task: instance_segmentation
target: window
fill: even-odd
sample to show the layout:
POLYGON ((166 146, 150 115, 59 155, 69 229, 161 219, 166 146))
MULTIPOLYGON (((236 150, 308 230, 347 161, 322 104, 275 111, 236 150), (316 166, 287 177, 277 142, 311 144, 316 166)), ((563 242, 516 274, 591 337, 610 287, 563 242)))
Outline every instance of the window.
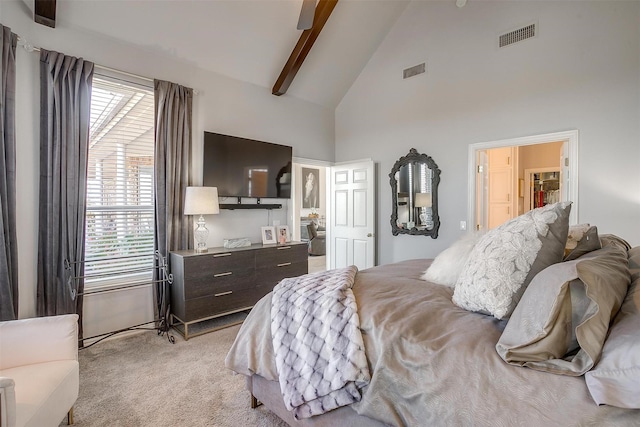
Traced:
POLYGON ((113 78, 95 75, 93 81, 91 107, 88 169, 86 231, 85 240, 85 284, 86 288, 107 285, 133 285, 137 282, 150 280, 154 260, 154 208, 153 175, 154 153, 154 95, 151 87, 146 87, 113 78))

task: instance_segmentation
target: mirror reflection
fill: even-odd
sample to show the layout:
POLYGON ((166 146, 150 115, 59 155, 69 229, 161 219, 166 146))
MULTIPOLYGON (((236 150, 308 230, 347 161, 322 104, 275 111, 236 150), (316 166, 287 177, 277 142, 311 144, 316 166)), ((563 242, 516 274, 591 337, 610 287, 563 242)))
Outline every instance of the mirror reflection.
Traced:
POLYGON ((433 238, 437 238, 439 223, 439 219, 437 211, 437 188, 439 181, 440 171, 432 158, 425 154, 419 154, 413 147, 407 156, 400 158, 395 164, 390 176, 393 200, 391 223, 393 234, 429 235, 433 238))

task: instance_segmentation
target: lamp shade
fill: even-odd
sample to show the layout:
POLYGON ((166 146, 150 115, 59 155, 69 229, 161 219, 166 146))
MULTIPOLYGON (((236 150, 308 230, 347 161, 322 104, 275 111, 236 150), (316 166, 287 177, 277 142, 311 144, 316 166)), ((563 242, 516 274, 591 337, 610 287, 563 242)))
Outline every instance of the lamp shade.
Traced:
POLYGON ((415 206, 418 207, 432 207, 432 197, 431 193, 418 193, 416 194, 415 195, 415 206))
POLYGON ((218 214, 219 212, 218 194, 217 187, 187 187, 185 200, 184 215, 193 215, 218 214))

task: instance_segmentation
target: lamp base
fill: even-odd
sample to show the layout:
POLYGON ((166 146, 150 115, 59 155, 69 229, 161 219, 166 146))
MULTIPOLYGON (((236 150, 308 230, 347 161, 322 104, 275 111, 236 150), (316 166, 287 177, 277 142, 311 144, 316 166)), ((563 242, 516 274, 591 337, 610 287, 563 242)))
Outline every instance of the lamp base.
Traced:
POLYGON ((209 232, 205 225, 205 220, 201 214, 197 223, 197 227, 194 232, 194 236, 196 241, 196 253, 205 253, 209 251, 207 247, 206 242, 209 232))
POLYGON ((431 208, 426 208, 424 212, 419 215, 421 225, 425 226, 426 230, 431 230, 434 226, 432 210, 431 208))

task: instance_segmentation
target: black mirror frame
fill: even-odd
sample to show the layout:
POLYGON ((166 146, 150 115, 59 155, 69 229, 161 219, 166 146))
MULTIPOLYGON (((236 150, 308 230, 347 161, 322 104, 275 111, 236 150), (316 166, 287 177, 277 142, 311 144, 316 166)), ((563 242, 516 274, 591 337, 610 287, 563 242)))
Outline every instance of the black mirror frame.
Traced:
POLYGON ((400 158, 394 165, 389 175, 392 192, 392 212, 390 221, 393 235, 396 236, 399 234, 420 235, 430 236, 435 240, 438 236, 438 232, 440 224, 438 209, 438 187, 440 180, 440 170, 434 160, 429 156, 425 154, 419 154, 415 148, 411 148, 409 153, 405 156, 400 158), (397 185, 396 174, 402 166, 416 163, 425 163, 433 171, 432 182, 432 212, 434 225, 432 229, 419 229, 415 227, 408 229, 397 227, 398 213, 397 205, 398 201, 397 194, 397 185))

